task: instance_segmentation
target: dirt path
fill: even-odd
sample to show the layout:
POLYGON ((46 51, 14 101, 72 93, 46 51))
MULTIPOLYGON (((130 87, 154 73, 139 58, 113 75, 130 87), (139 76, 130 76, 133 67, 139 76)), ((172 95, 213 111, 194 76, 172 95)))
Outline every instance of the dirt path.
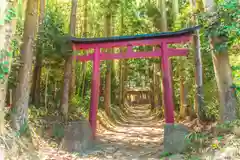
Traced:
MULTIPOLYGON (((158 120, 154 119, 150 112, 150 106, 146 105, 141 105, 143 106, 138 106, 132 107, 128 109, 128 115, 124 121, 126 123, 121 123, 116 127, 111 130, 113 131, 106 130, 98 134, 98 150, 88 155, 81 158, 62 158, 60 159, 66 159, 98 160, 159 160, 159 154, 163 148, 162 144, 163 138, 163 127, 162 129, 163 122, 158 120)), ((62 156, 58 155, 58 160, 62 156)), ((53 155, 51 158, 54 159, 53 155)))
POLYGON ((142 160, 151 159, 159 159, 159 154, 162 149, 162 144, 161 146, 163 136, 162 122, 157 122, 153 117, 149 116, 149 110, 150 112, 149 106, 141 106, 133 107, 129 109, 129 114, 127 118, 127 123, 121 125, 115 128, 114 127, 114 131, 106 131, 102 133, 99 137, 104 147, 105 151, 103 155, 98 155, 100 159, 108 159, 131 160, 136 159, 134 160, 144 159, 142 160))

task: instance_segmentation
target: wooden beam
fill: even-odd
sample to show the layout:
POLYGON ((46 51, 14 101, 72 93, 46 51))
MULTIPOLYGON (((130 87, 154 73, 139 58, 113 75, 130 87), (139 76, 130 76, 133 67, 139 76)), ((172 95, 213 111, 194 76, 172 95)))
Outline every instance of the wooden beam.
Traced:
POLYGON ((161 56, 161 52, 159 51, 154 51, 152 52, 133 52, 114 54, 106 54, 102 53, 100 57, 102 57, 99 59, 103 60, 107 60, 122 59, 140 58, 148 58, 159 57, 161 56))
POLYGON ((165 50, 165 55, 166 53, 168 57, 179 56, 187 56, 189 51, 188 49, 180 48, 175 48, 177 49, 173 48, 167 48, 166 52, 165 50))
MULTIPOLYGON (((157 51, 147 52, 133 52, 131 51, 127 53, 120 53, 116 54, 110 53, 100 53, 100 60, 106 60, 123 59, 140 58, 148 58, 161 57, 162 55, 161 51, 155 50, 157 51)), ((180 49, 168 48, 166 52, 166 53, 168 57, 179 56, 187 56, 188 52, 188 49, 180 49)), ((93 59, 93 54, 88 54, 90 55, 74 56, 74 59, 75 57, 77 61, 85 62, 86 61, 92 61, 93 59)))

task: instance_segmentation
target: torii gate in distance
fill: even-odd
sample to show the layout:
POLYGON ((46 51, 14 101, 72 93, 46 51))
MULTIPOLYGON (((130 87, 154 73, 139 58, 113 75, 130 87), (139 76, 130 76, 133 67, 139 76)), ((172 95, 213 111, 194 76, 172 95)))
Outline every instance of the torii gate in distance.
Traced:
POLYGON ((77 61, 85 62, 86 61, 93 61, 93 68, 91 90, 91 99, 89 116, 89 120, 92 130, 94 139, 96 135, 96 129, 97 113, 99 101, 100 70, 100 61, 107 60, 121 59, 142 58, 146 58, 161 57, 161 68, 163 76, 163 82, 165 114, 165 120, 166 124, 174 124, 174 108, 173 97, 171 68, 170 64, 169 57, 180 56, 187 56, 188 52, 188 49, 180 48, 169 48, 167 44, 171 44, 186 43, 191 41, 194 31, 201 27, 197 26, 174 32, 163 32, 152 34, 142 34, 134 36, 117 36, 106 38, 80 38, 72 37, 71 39, 73 51, 86 50, 90 49, 94 49, 94 53, 85 55, 74 55, 73 58, 76 58, 77 61), (148 52, 134 52, 133 49, 134 46, 144 46, 148 45, 159 45, 161 49, 156 49, 152 51, 148 52), (115 54, 116 53, 107 53, 101 52, 101 48, 112 48, 115 47, 127 47, 127 52, 115 54))

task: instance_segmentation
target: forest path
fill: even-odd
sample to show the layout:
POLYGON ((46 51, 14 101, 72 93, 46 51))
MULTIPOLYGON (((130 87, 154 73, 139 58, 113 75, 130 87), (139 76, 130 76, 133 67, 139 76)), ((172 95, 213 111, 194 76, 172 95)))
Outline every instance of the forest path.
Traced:
POLYGON ((156 119, 151 113, 150 105, 139 105, 137 106, 133 106, 127 109, 128 114, 126 117, 125 122, 121 124, 121 123, 111 131, 107 130, 103 131, 98 137, 100 141, 102 148, 103 152, 98 153, 96 159, 104 159, 108 160, 112 159, 123 160, 147 160, 145 159, 152 160, 159 159, 160 152, 163 148, 162 144, 163 140, 163 122, 156 119))
MULTIPOLYGON (((80 158, 78 157, 73 158, 71 155, 65 156, 59 152, 51 156, 52 160, 58 159, 59 160, 93 160, 159 160, 160 153, 163 149, 163 127, 164 121, 156 118, 151 112, 150 105, 140 105, 127 108, 127 115, 125 115, 123 122, 119 122, 117 126, 112 128, 109 130, 105 129, 98 133, 97 138, 98 150, 80 158)), ((49 156, 46 160, 50 160, 49 156)))

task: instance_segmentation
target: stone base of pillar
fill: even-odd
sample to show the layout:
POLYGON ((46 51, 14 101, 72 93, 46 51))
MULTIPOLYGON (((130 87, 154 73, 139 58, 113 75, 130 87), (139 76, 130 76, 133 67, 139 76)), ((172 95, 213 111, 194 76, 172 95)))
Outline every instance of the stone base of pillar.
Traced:
POLYGON ((186 137, 189 133, 188 129, 184 126, 180 124, 165 124, 164 129, 164 152, 167 153, 171 153, 173 154, 180 153, 186 150, 188 143, 186 139, 186 137))

